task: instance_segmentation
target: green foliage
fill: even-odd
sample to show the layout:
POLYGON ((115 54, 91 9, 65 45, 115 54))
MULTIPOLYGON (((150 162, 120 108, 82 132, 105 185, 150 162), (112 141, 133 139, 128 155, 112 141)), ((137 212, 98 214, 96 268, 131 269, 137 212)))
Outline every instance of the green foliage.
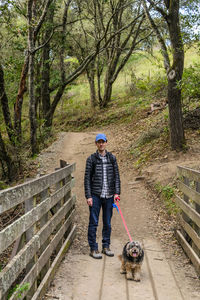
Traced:
MULTIPOLYGON (((138 148, 134 149, 137 151, 138 151, 138 156, 139 156, 138 160, 134 163, 134 166, 136 169, 142 167, 140 166, 144 164, 148 161, 150 154, 148 153, 140 153, 138 148)), ((137 152, 136 153, 137 155, 137 152)))
POLYGON ((21 70, 23 63, 23 59, 18 56, 19 57, 15 57, 14 55, 8 55, 5 60, 5 70, 4 74, 5 86, 7 93, 8 98, 9 100, 9 104, 14 104, 16 100, 16 97, 19 86, 18 85, 18 80, 20 77, 21 70))
MULTIPOLYGON (((0 190, 1 190, 5 189, 9 187, 7 184, 4 183, 6 182, 0 181, 0 190)), ((0 267, 0 272, 1 270, 1 265, 0 267)))
POLYGON ((175 189, 169 185, 164 186, 159 183, 158 182, 155 186, 155 188, 159 193, 161 195, 161 199, 163 199, 165 205, 168 213, 169 215, 173 214, 177 214, 179 210, 173 198, 175 194, 175 189))
POLYGON ((189 67, 184 70, 182 82, 178 84, 181 88, 182 86, 182 94, 183 100, 184 110, 187 111, 194 108, 194 106, 199 105, 200 95, 200 63, 195 63, 194 65, 189 67))
POLYGON ((13 289, 9 291, 8 298, 9 300, 13 294, 16 293, 16 298, 18 299, 22 298, 23 293, 29 289, 30 285, 29 283, 24 283, 22 286, 18 285, 16 285, 13 289))
POLYGON ((164 75, 159 72, 151 76, 149 75, 146 76, 143 74, 138 77, 134 74, 133 73, 131 79, 132 79, 130 87, 131 92, 137 95, 144 94, 144 93, 150 97, 154 97, 167 95, 166 94, 167 86, 167 80, 166 75, 164 75))

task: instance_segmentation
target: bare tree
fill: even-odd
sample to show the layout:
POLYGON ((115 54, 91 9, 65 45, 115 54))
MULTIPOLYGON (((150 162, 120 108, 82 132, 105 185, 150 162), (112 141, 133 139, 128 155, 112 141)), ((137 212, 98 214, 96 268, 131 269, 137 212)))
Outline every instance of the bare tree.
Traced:
MULTIPOLYGON (((106 52, 107 57, 106 62, 106 66, 107 64, 104 82, 104 93, 100 107, 106 107, 109 102, 111 98, 113 84, 117 78, 120 72, 123 68, 127 62, 132 53, 136 47, 145 37, 140 34, 146 30, 141 28, 144 18, 140 5, 138 6, 139 2, 137 1, 131 4, 138 9, 134 8, 134 14, 131 8, 128 12, 128 16, 132 19, 130 25, 124 33, 120 32, 112 41, 111 45, 108 48, 106 52)), ((117 31, 124 26, 124 21, 125 23, 127 18, 127 14, 122 5, 122 10, 116 7, 117 11, 113 20, 113 27, 114 31, 117 31), (123 17, 124 11, 125 15, 123 17)), ((122 3, 123 5, 126 3, 122 3)))
POLYGON ((71 33, 73 42, 72 44, 73 52, 80 62, 91 52, 91 49, 95 47, 97 50, 98 41, 101 40, 99 46, 102 50, 97 52, 97 56, 95 56, 93 61, 86 67, 86 72, 90 88, 91 105, 95 107, 98 98, 98 103, 100 107, 106 107, 111 98, 112 86, 116 79, 119 73, 125 65, 133 51, 143 38, 139 37, 142 31, 141 27, 144 19, 144 15, 141 11, 141 1, 137 0, 129 1, 125 0, 111 1, 103 2, 99 0, 90 1, 87 0, 78 2, 79 11, 83 17, 80 22, 80 30, 71 33), (104 92, 102 97, 101 90, 101 78, 103 73, 103 69, 105 70, 104 83, 104 92), (97 79, 97 96, 94 80, 96 75, 97 79), (106 46, 103 50, 104 43, 106 46))
POLYGON ((170 142, 172 150, 183 150, 185 143, 185 139, 183 125, 182 109, 181 100, 181 88, 177 86, 177 83, 181 81, 183 72, 184 64, 184 50, 180 26, 179 13, 180 0, 167 0, 161 1, 157 5, 157 1, 149 0, 143 0, 143 4, 145 11, 147 17, 156 35, 161 47, 161 51, 164 59, 164 65, 166 72, 168 80, 168 94, 169 116, 170 142), (170 40, 170 51, 172 54, 172 60, 169 54, 167 45, 162 33, 154 20, 151 14, 151 10, 156 11, 162 18, 167 26, 170 40))
MULTIPOLYGON (((64 62, 62 59, 62 56, 60 56, 60 79, 60 83, 56 86, 50 91, 55 91, 56 89, 56 93, 51 104, 51 106, 45 117, 45 125, 51 127, 53 119, 54 114, 57 106, 61 98, 62 97, 66 87, 68 85, 72 82, 82 74, 96 58, 98 54, 102 52, 109 47, 110 44, 112 40, 117 35, 124 30, 128 28, 134 22, 131 22, 131 24, 126 24, 120 28, 115 32, 111 31, 109 35, 107 36, 106 36, 112 20, 115 14, 111 14, 108 19, 105 31, 102 31, 100 35, 95 40, 95 44, 94 42, 93 47, 90 48, 89 54, 87 51, 84 57, 82 59, 78 67, 69 74, 67 76, 64 72, 65 69, 64 62)), ((64 29, 65 35, 68 33, 66 25, 64 29)), ((121 1, 123 0, 118 0, 121 1)))

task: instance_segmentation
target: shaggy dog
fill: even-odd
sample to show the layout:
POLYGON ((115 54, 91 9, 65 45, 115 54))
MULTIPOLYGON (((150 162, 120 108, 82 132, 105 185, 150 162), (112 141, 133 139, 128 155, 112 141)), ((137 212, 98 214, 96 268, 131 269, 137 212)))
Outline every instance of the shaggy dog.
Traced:
POLYGON ((129 242, 124 246, 123 250, 122 255, 119 255, 119 259, 120 259, 122 263, 120 271, 121 274, 126 274, 126 278, 130 280, 140 281, 140 279, 141 267, 144 256, 144 252, 142 248, 140 243, 136 241, 131 241, 133 242, 129 242))

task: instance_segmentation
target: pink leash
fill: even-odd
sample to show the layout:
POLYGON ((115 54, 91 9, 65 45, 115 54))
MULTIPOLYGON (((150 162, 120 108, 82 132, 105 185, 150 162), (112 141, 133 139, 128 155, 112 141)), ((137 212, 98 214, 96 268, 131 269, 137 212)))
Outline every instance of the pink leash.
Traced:
POLYGON ((130 242, 132 242, 133 241, 131 237, 128 229, 124 218, 120 207, 118 201, 116 201, 116 205, 120 214, 125 228, 129 237, 130 242))

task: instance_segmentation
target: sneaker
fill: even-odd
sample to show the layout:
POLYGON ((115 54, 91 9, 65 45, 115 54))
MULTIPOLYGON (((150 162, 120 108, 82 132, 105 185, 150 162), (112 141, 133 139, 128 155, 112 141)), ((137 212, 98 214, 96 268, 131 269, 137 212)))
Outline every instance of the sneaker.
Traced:
POLYGON ((100 254, 98 250, 92 250, 91 249, 90 256, 96 259, 102 259, 102 255, 100 254))
POLYGON ((113 257, 114 255, 114 253, 108 248, 103 248, 102 253, 108 256, 113 257))

